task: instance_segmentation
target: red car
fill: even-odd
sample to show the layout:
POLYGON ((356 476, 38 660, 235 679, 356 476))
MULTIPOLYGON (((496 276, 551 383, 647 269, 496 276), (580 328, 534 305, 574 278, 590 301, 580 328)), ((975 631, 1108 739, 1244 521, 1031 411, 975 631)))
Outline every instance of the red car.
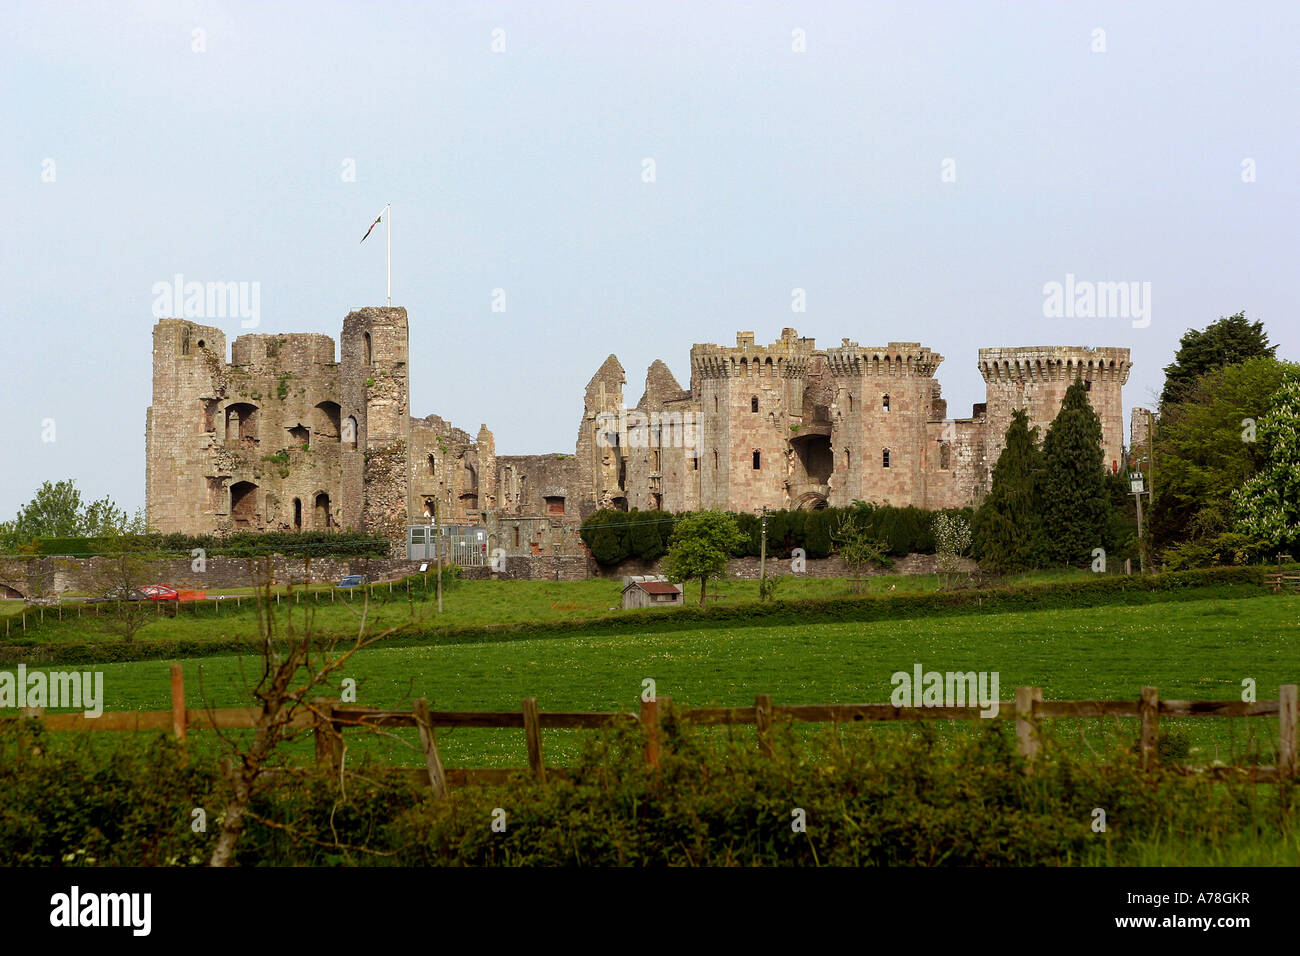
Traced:
POLYGON ((167 586, 159 585, 144 586, 139 589, 145 596, 148 600, 159 601, 171 601, 178 600, 178 592, 174 589, 167 586))

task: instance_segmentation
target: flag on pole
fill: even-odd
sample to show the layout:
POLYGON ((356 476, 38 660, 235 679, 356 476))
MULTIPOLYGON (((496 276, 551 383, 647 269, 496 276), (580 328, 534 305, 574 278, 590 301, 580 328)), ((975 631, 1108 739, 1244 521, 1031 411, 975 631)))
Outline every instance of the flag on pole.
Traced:
POLYGON ((383 213, 381 213, 372 224, 360 241, 363 243, 368 236, 369 236, 375 225, 379 224, 383 217, 383 213))

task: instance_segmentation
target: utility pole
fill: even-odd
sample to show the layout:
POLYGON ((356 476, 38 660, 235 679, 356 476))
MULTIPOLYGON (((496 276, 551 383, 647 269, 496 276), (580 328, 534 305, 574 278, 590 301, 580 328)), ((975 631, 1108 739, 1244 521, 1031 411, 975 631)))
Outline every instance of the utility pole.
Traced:
POLYGON ((767 533, 766 528, 767 510, 764 505, 761 515, 761 535, 760 558, 760 600, 762 600, 765 593, 765 586, 766 576, 765 571, 766 541, 767 533))
POLYGON ((1145 547, 1143 539, 1143 521, 1142 498, 1144 491, 1144 477, 1141 471, 1136 469, 1130 472, 1130 489, 1135 498, 1138 527, 1137 531, 1139 544, 1140 568, 1141 573, 1146 574, 1146 560, 1145 547))
POLYGON ((443 611, 442 582, 442 546, 441 529, 439 515, 439 502, 436 495, 433 500, 434 504, 433 520, 435 525, 435 542, 437 565, 436 577, 437 609, 440 615, 443 611))

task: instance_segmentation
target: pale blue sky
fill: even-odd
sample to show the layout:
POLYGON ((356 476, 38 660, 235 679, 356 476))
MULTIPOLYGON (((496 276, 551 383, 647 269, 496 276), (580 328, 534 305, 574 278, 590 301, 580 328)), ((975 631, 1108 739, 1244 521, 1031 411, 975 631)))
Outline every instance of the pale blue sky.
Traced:
MULTIPOLYGON (((188 280, 260 282, 262 332, 338 332, 349 309, 384 303, 383 234, 357 241, 387 200, 394 204, 393 300, 411 314, 413 414, 437 413, 472 433, 486 421, 502 454, 572 451, 584 384, 610 351, 624 362, 629 404, 640 398, 646 365, 662 357, 686 386, 692 342, 731 343, 740 328, 769 343, 788 325, 824 344, 918 340, 947 357, 939 373, 951 414, 965 416, 984 393, 975 364, 978 347, 1059 344, 1130 346, 1135 364, 1125 405, 1147 403, 1183 330, 1241 310, 1265 322, 1282 355, 1300 357, 1296 255, 1300 204, 1300 5, 1092 3, 691 3, 6 3, 0 41, 0 164, 2 323, 0 517, 9 518, 43 480, 73 477, 88 497, 110 494, 131 511, 144 503, 144 412, 150 401, 152 285, 182 272, 188 280), (1043 318, 1043 284, 1078 279, 1152 283, 1151 321, 1043 318), (807 289, 807 312, 791 313, 792 288, 807 289), (506 289, 507 313, 491 312, 494 288, 506 289), (641 182, 643 158, 655 159, 657 182, 641 182), (956 182, 941 182, 943 159, 955 159, 956 182), (792 30, 805 30, 807 52, 792 52, 792 30), (42 420, 55 419, 56 441, 42 442, 42 420), (1105 30, 1105 53, 1092 52, 1094 28, 1105 30), (504 30, 506 52, 492 52, 493 30, 504 30), (1255 160, 1256 182, 1241 181, 1246 158, 1255 160), (341 177, 347 158, 356 160, 356 182, 341 177), (206 52, 193 51, 195 28, 204 30, 206 52)), ((233 341, 241 322, 218 320, 233 341)))

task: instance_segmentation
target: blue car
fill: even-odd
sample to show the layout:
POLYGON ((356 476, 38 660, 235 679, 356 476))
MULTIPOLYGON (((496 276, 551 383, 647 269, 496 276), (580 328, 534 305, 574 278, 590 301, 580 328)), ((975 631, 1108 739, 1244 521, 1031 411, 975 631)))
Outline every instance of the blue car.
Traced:
POLYGON ((349 589, 361 586, 367 583, 364 575, 349 575, 342 578, 337 588, 349 589))

